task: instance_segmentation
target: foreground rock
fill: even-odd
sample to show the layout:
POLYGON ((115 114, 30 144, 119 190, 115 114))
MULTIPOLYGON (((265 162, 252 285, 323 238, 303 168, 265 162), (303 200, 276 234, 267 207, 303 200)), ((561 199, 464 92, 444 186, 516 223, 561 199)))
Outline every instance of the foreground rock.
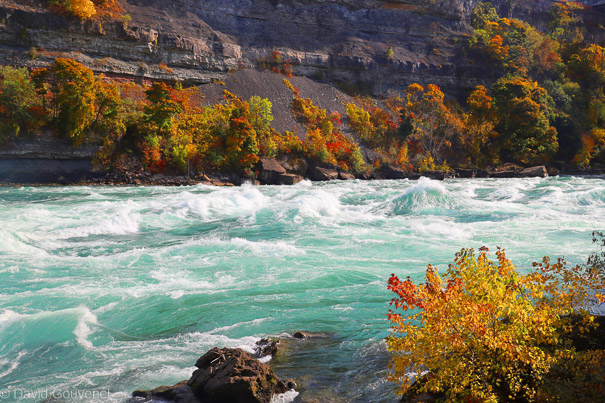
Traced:
POLYGON ((147 391, 134 391, 132 402, 155 401, 169 401, 183 403, 203 402, 208 403, 221 403, 225 402, 238 403, 269 403, 274 395, 284 393, 290 389, 287 384, 279 379, 268 365, 262 363, 251 355, 240 349, 222 348, 213 348, 196 361, 196 370, 189 381, 184 381, 170 387, 166 386, 147 391))

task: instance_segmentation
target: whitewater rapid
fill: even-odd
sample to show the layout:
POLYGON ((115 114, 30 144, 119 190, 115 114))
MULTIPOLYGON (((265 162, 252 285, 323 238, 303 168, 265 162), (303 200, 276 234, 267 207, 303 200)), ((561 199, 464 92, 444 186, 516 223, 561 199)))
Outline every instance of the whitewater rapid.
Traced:
POLYGON ((395 181, 303 182, 291 187, 255 187, 219 188, 201 185, 189 187, 0 187, 0 391, 103 391, 102 397, 80 401, 125 401, 133 390, 174 383, 190 377, 196 359, 212 346, 240 347, 250 352, 257 339, 300 330, 323 332, 328 335, 271 363, 281 377, 302 379, 304 396, 322 401, 397 401, 384 377, 388 357, 383 340, 388 333, 386 281, 392 272, 419 279, 428 262, 444 269, 461 247, 502 247, 522 271, 545 255, 564 256, 571 263, 583 263, 595 249, 591 242, 591 231, 605 229, 605 181, 600 178, 553 178, 395 181))

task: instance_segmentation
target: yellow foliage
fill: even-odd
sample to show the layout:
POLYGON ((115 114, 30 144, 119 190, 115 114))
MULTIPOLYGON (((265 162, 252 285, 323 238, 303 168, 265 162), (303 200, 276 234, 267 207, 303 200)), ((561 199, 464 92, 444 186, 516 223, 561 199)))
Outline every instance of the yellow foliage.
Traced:
POLYGON ((544 400, 549 391, 543 388, 545 376, 554 368, 578 357, 570 343, 560 336, 572 329, 571 313, 580 317, 572 326, 583 329, 593 326, 590 315, 584 310, 592 291, 603 289, 603 276, 594 269, 578 267, 568 268, 562 259, 552 264, 547 257, 529 274, 521 276, 502 250, 497 251, 497 262, 491 261, 485 247, 477 257, 472 250, 462 250, 444 275, 440 275, 434 266, 428 265, 425 283, 416 284, 409 278, 401 282, 394 274, 389 281, 389 289, 398 295, 391 303, 395 308, 410 311, 407 316, 390 310, 388 316, 393 325, 393 334, 387 338, 389 349, 395 353, 391 363, 388 379, 399 384, 398 391, 403 394, 411 385, 414 379, 423 375, 427 369, 434 372, 414 387, 416 392, 445 392, 449 401, 500 401, 522 399, 533 401, 537 399, 544 400))
POLYGON ((91 17, 96 14, 96 9, 94 3, 90 0, 70 0, 72 13, 78 18, 83 19, 87 19, 91 17))

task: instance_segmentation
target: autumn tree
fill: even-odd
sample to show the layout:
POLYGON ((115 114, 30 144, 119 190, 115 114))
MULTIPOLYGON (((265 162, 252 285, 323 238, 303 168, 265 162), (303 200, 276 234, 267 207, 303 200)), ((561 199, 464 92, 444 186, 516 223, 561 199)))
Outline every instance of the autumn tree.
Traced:
POLYGON ((548 27, 552 37, 560 43, 568 43, 581 42, 584 38, 584 27, 580 18, 579 12, 584 9, 584 6, 578 2, 565 0, 554 2, 549 11, 551 15, 551 19, 548 24, 548 27))
POLYGON ((453 138, 461 132, 463 123, 460 119, 444 102, 444 94, 437 85, 430 84, 425 87, 418 84, 411 84, 406 91, 406 103, 401 112, 401 130, 403 135, 407 140, 416 142, 420 145, 422 152, 420 163, 427 169, 434 169, 434 162, 438 164, 444 163, 453 138))
POLYGON ((70 138, 75 146, 80 145, 88 132, 96 116, 96 81, 92 70, 72 59, 62 58, 57 58, 51 68, 39 70, 36 74, 37 87, 42 94, 46 94, 48 88, 52 94, 51 103, 51 109, 52 122, 56 130, 70 138))
POLYGON ((94 3, 90 0, 48 0, 49 5, 55 7, 64 12, 72 15, 80 19, 87 19, 95 15, 97 11, 94 3))
POLYGON ((460 137, 460 141, 470 162, 474 165, 482 167, 497 163, 499 158, 499 154, 496 141, 498 134, 495 130, 495 123, 496 117, 492 98, 485 87, 480 85, 470 94, 467 100, 468 109, 469 109, 463 131, 460 137))
POLYGON ((339 127, 342 123, 340 114, 336 112, 329 113, 326 109, 318 107, 311 99, 301 97, 298 91, 288 80, 284 80, 284 84, 292 91, 293 95, 291 107, 294 116, 306 129, 307 134, 303 145, 305 156, 317 162, 327 163, 339 166, 342 170, 360 173, 365 169, 365 164, 358 145, 341 131, 339 127))
POLYGON ((552 99, 545 90, 536 83, 520 77, 506 77, 499 80, 493 87, 494 106, 498 116, 497 131, 500 135, 500 144, 504 158, 512 159, 525 164, 543 163, 552 158, 558 149, 558 142, 556 129, 550 125, 552 114, 552 99))
POLYGON ((42 114, 41 103, 27 68, 0 67, 0 139, 5 139, 9 137, 18 135, 21 131, 30 131, 36 129, 41 123, 42 114))
POLYGON ((470 49, 482 55, 487 55, 497 69, 494 72, 499 73, 521 75, 531 75, 535 77, 549 77, 557 73, 561 66, 561 60, 558 52, 559 46, 552 38, 541 33, 527 23, 520 20, 509 18, 498 18, 494 8, 481 2, 475 9, 472 19, 474 30, 469 42, 470 49))
MULTIPOLYGON (((592 318, 586 309, 587 303, 594 290, 603 290, 603 276, 593 268, 577 266, 570 269, 562 259, 552 263, 547 257, 528 274, 521 275, 502 250, 497 251, 497 262, 490 260, 487 249, 483 248, 478 256, 471 250, 463 250, 456 255, 455 262, 441 275, 435 266, 428 266, 424 283, 416 283, 410 278, 403 280, 394 275, 389 279, 388 288, 395 293, 388 316, 393 326, 393 333, 386 339, 390 350, 395 353, 391 363, 389 379, 398 383, 398 392, 405 393, 416 378, 424 377, 414 386, 415 392, 444 392, 448 401, 478 401, 489 402, 519 400, 526 401, 556 401, 546 380, 553 377, 553 371, 562 368, 574 368, 579 363, 604 359, 603 351, 577 352, 565 335, 573 329, 587 329, 592 327, 592 318)), ((567 375, 581 377, 583 369, 577 368, 567 375)), ((598 386, 600 379, 595 379, 591 385, 598 386)))
POLYGON ((250 115, 250 121, 258 137, 259 151, 264 157, 275 158, 279 152, 278 145, 275 140, 277 133, 271 126, 271 124, 274 119, 272 111, 272 103, 268 99, 257 96, 252 96, 249 101, 250 115))
POLYGON ((154 127, 158 134, 166 134, 172 130, 176 117, 182 110, 182 101, 178 98, 177 93, 174 88, 164 83, 154 83, 145 92, 149 104, 144 110, 145 116, 145 120, 154 127))

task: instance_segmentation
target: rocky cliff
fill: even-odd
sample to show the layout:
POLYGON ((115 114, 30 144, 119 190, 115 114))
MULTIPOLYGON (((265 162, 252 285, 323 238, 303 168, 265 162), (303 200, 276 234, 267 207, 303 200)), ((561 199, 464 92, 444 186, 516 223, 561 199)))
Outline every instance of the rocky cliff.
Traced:
MULTIPOLYGON (((290 60, 295 74, 332 82, 379 94, 404 88, 411 82, 435 83, 451 94, 463 93, 486 79, 490 74, 464 57, 463 45, 470 30, 468 19, 477 0, 407 0, 391 1, 369 0, 175 0, 123 0, 122 4, 132 20, 124 23, 120 20, 78 20, 49 11, 41 0, 0 0, 0 59, 3 63, 33 67, 45 65, 58 56, 72 57, 105 74, 140 79, 180 80, 191 83, 208 83, 233 71, 261 66, 276 52, 290 60)), ((552 1, 546 0, 531 1, 531 6, 515 1, 515 9, 507 9, 509 2, 501 0, 503 14, 519 14, 539 20, 552 1)))

